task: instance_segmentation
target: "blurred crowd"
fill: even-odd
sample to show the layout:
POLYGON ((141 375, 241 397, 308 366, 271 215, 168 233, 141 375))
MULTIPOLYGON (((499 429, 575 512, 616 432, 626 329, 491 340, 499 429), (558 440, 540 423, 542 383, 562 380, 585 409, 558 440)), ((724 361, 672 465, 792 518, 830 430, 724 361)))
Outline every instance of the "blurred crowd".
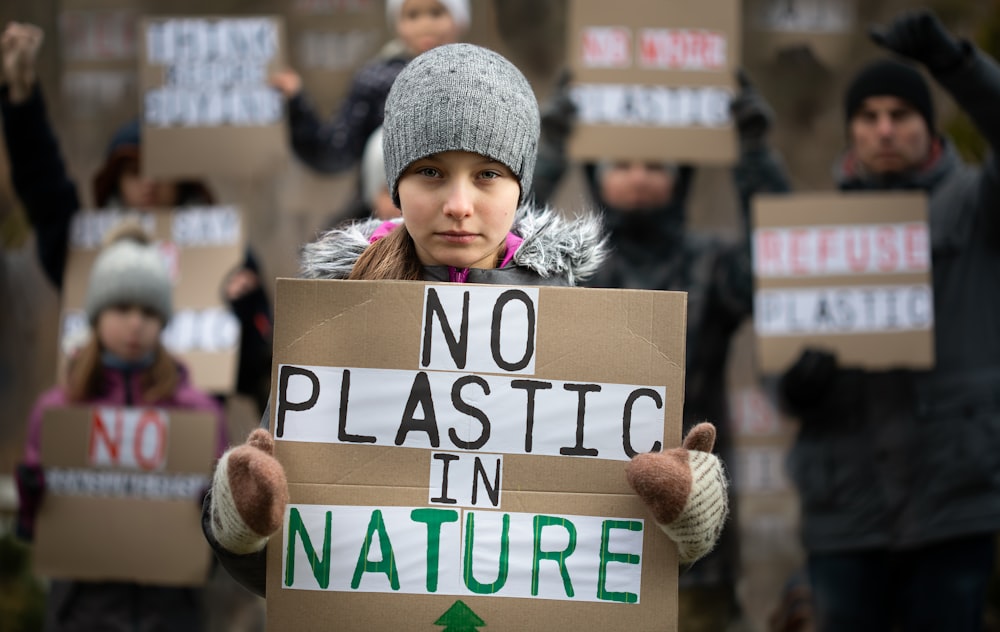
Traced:
MULTIPOLYGON (((933 12, 922 10, 899 14, 870 30, 878 55, 854 73, 841 96, 844 149, 833 168, 833 186, 843 192, 924 191, 928 197, 934 302, 934 366, 927 370, 871 370, 845 365, 830 348, 808 345, 790 368, 768 385, 777 405, 797 424, 786 467, 799 499, 803 564, 774 595, 769 630, 974 631, 988 628, 1000 514, 1000 309, 994 284, 1000 281, 1000 169, 991 153, 981 165, 966 164, 942 128, 931 87, 936 84, 969 117, 990 150, 1000 143, 1000 65, 984 51, 950 31, 933 12)), ((735 460, 727 369, 736 332, 753 318, 752 205, 755 194, 793 194, 786 164, 770 141, 777 114, 753 77, 739 71, 729 109, 738 152, 730 173, 740 225, 730 227, 738 239, 725 239, 690 227, 690 197, 701 165, 638 157, 572 162, 567 151, 578 123, 568 72, 542 91, 537 159, 530 174, 518 174, 519 204, 550 205, 571 169, 583 174, 585 209, 556 209, 562 214, 588 213, 600 219, 610 254, 582 285, 589 287, 680 291, 688 293, 684 431, 707 419, 717 427, 714 451, 727 465, 735 460)), ((47 485, 40 445, 45 411, 73 404, 142 405, 207 412, 216 425, 216 457, 245 439, 227 432, 226 402, 236 394, 253 401, 256 416, 265 414, 271 384, 272 275, 250 247, 212 282, 240 328, 237 369, 231 392, 207 392, 160 339, 174 312, 170 279, 152 235, 128 219, 105 234, 83 292, 83 308, 91 336, 75 348, 52 389, 40 394, 24 426, 27 439, 15 475, 18 494, 16 536, 30 544, 47 485)), ((355 170, 358 181, 346 207, 332 210, 325 232, 372 221, 400 221, 398 172, 387 177, 386 100, 398 75, 425 52, 465 40, 475 4, 466 0, 387 0, 385 9, 394 37, 356 72, 339 106, 328 118, 317 112, 301 75, 290 67, 271 74, 269 84, 283 97, 291 158, 322 177, 355 170)), ((54 289, 64 288, 74 220, 84 209, 80 187, 69 175, 37 74, 51 35, 28 23, 11 22, 0 35, 3 77, 0 106, 10 182, 33 233, 38 263, 54 289)), ((44 603, 44 630, 263 629, 263 603, 213 566, 211 584, 197 589, 118 582, 52 581, 37 589, 34 604, 44 603), (207 615, 208 599, 226 599, 226 615, 207 615)), ((739 516, 736 480, 729 492, 730 518, 711 554, 680 569, 678 616, 680 631, 754 631, 742 600, 739 516)), ((160 213, 178 207, 223 204, 205 181, 155 179, 143 173, 142 125, 131 119, 111 137, 89 196, 102 210, 160 213)))

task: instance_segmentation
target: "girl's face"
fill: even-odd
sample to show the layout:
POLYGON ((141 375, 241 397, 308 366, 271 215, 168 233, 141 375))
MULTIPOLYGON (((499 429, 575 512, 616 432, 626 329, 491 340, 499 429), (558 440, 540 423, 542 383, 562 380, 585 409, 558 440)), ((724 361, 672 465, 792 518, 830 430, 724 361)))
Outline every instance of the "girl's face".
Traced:
POLYGON ((397 186, 404 222, 415 243, 418 257, 423 265, 445 265, 457 268, 495 268, 514 219, 520 195, 519 181, 506 166, 485 156, 465 151, 448 151, 413 162, 403 173, 397 186))
POLYGON ((458 42, 459 28, 448 9, 437 0, 404 0, 396 26, 397 34, 410 51, 417 55, 441 45, 458 42))
POLYGON ((155 349, 164 325, 158 314, 151 310, 135 305, 115 305, 103 309, 98 316, 96 326, 96 333, 103 349, 109 351, 121 359, 129 362, 141 360, 155 349))

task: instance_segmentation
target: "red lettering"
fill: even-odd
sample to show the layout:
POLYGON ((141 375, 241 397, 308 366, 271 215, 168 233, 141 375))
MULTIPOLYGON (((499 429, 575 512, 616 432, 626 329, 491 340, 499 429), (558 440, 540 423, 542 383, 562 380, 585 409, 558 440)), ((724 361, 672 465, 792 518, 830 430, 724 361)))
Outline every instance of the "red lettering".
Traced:
POLYGON ((908 271, 922 271, 928 269, 928 235, 926 225, 920 224, 908 224, 904 229, 904 250, 905 264, 908 271))
POLYGON ((845 230, 844 244, 845 246, 845 254, 849 269, 854 272, 864 272, 867 268, 871 258, 870 252, 871 248, 867 230, 855 228, 849 228, 845 230))
POLYGON ((835 229, 825 228, 817 229, 816 241, 817 239, 816 266, 816 272, 822 272, 828 269, 830 260, 832 257, 832 244, 838 233, 835 229))
POLYGON ((156 409, 146 409, 142 414, 136 426, 133 447, 136 463, 142 470, 156 470, 163 462, 165 454, 166 434, 166 427, 161 416, 156 409), (147 432, 147 428, 153 431, 152 455, 146 455, 143 449, 143 439, 147 432))
POLYGON ((755 252, 757 259, 757 269, 763 274, 769 274, 780 273, 782 268, 782 262, 780 237, 778 231, 765 229, 757 231, 755 252))
POLYGON ((120 448, 123 437, 123 421, 121 409, 115 409, 113 422, 114 426, 113 432, 109 434, 105 421, 102 417, 99 409, 95 408, 93 411, 89 450, 91 464, 98 464, 97 454, 99 447, 99 439, 102 439, 102 444, 110 456, 112 464, 118 464, 120 460, 120 448))
POLYGON ((879 270, 885 272, 892 271, 898 268, 899 262, 899 255, 896 242, 896 232, 894 226, 883 226, 876 229, 875 237, 878 254, 878 266, 879 270))
POLYGON ((789 251, 790 267, 792 274, 799 275, 806 275, 809 271, 809 267, 807 259, 809 248, 809 229, 794 229, 789 231, 789 251))

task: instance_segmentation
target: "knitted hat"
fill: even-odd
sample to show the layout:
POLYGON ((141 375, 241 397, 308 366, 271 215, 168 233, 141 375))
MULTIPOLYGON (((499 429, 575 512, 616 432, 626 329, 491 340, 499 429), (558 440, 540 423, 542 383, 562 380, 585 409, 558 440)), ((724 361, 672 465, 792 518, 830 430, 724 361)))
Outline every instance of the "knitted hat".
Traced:
MULTIPOLYGON (((448 11, 460 30, 467 30, 470 23, 470 8, 468 0, 438 0, 448 11)), ((390 30, 394 30, 404 4, 406 0, 387 0, 386 5, 386 16, 390 30)))
POLYGON ((360 166, 360 177, 362 198, 368 207, 374 207, 375 201, 380 191, 387 186, 385 172, 382 143, 383 132, 380 126, 370 136, 365 145, 360 166))
POLYGON ((877 96, 889 96, 896 97, 907 102, 924 118, 929 131, 934 132, 934 106, 927 83, 919 71, 910 65, 888 59, 883 59, 871 63, 859 71, 850 84, 845 96, 845 120, 849 123, 866 98, 877 96))
POLYGON ((526 78, 513 64, 496 52, 469 44, 451 44, 437 47, 418 56, 405 67, 395 80, 386 101, 383 145, 386 175, 393 201, 399 206, 398 185, 400 176, 412 162, 436 153, 459 150, 477 153, 506 165, 518 179, 521 187, 519 202, 523 202, 530 190, 538 145, 540 126, 537 100, 526 78))
POLYGON ((160 315, 165 324, 172 316, 172 285, 168 270, 160 252, 150 244, 148 238, 138 227, 123 225, 110 236, 108 243, 99 254, 92 268, 85 301, 85 310, 91 324, 95 324, 102 309, 116 305, 137 305, 148 308, 160 315))

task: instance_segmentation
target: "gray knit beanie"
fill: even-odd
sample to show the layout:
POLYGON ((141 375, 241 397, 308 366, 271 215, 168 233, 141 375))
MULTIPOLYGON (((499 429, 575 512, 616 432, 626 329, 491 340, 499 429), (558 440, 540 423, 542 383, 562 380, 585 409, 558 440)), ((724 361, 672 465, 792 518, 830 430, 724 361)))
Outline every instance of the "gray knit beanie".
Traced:
POLYGON ((92 268, 85 301, 85 311, 92 325, 96 323, 99 313, 105 308, 116 305, 136 305, 148 308, 160 315, 165 324, 172 316, 172 284, 166 264, 160 252, 148 242, 148 238, 133 230, 127 230, 112 238, 99 254, 92 268))
POLYGON ((528 81, 514 65, 496 52, 470 44, 450 44, 431 49, 412 60, 396 78, 388 95, 385 110, 383 145, 386 175, 393 201, 399 206, 398 184, 400 176, 411 163, 432 154, 448 151, 467 151, 486 156, 507 166, 519 180, 521 189, 519 202, 523 202, 530 191, 537 151, 540 126, 537 100, 528 81))

